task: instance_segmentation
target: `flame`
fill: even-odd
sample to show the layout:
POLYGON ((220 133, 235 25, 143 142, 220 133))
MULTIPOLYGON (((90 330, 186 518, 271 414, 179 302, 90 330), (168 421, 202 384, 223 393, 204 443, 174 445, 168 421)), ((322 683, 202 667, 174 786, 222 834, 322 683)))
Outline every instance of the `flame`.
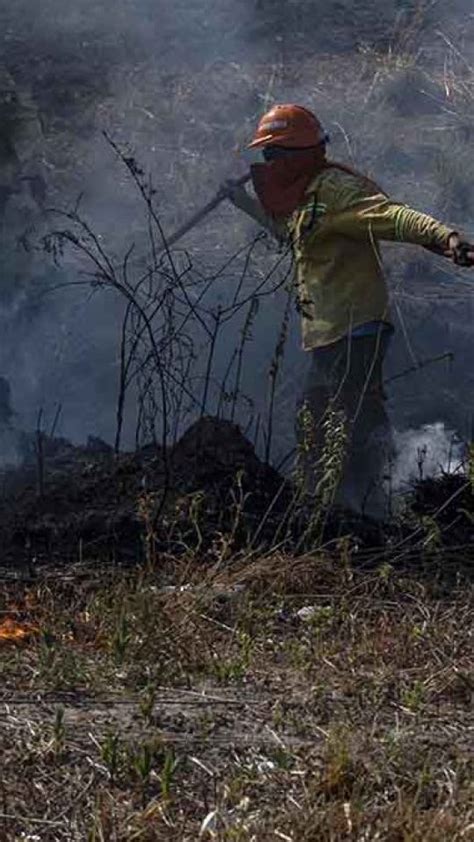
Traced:
POLYGON ((24 640, 36 632, 36 628, 29 624, 23 623, 19 623, 11 618, 7 618, 0 623, 0 643, 6 641, 16 641, 18 642, 24 640))

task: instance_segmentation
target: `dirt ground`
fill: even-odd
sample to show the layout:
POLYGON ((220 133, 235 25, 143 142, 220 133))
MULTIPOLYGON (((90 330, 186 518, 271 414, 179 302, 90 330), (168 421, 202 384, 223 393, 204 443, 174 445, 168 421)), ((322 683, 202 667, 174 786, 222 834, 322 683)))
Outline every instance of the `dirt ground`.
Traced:
POLYGON ((0 839, 49 840, 306 840, 462 840, 474 838, 472 775, 473 717, 472 583, 464 576, 444 578, 438 564, 424 575, 401 574, 385 560, 369 572, 358 571, 349 552, 308 554, 295 559, 276 552, 266 557, 219 560, 205 569, 196 557, 158 556, 152 565, 126 569, 76 564, 67 569, 45 568, 32 582, 10 578, 1 591, 0 628, 2 795, 0 810, 0 839))

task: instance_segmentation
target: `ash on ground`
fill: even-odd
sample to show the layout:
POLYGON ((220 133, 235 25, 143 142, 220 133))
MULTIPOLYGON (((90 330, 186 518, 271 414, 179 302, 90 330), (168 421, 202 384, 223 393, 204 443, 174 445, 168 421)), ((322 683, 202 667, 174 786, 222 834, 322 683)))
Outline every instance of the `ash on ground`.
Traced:
POLYGON ((107 444, 91 436, 85 446, 75 446, 62 438, 23 436, 23 463, 1 471, 0 538, 3 565, 30 569, 40 563, 64 564, 84 559, 102 562, 132 563, 142 561, 153 543, 153 553, 183 554, 197 550, 204 560, 215 558, 217 548, 227 542, 229 555, 251 550, 265 552, 275 548, 301 552, 321 544, 337 547, 344 539, 365 559, 375 547, 387 552, 393 547, 414 543, 416 547, 468 547, 474 544, 474 488, 467 475, 445 475, 414 484, 407 518, 383 524, 336 508, 319 514, 313 532, 307 528, 312 516, 311 501, 298 500, 293 482, 262 462, 237 426, 228 421, 206 417, 192 425, 175 446, 166 450, 152 444, 135 452, 116 455, 107 444))

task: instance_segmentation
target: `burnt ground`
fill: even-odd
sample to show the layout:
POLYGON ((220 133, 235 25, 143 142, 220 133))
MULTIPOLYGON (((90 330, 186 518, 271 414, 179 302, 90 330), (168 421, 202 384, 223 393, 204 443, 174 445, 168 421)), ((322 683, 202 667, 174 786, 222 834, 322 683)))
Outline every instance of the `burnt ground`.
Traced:
POLYGON ((24 438, 24 464, 20 467, 3 471, 0 504, 0 542, 3 567, 33 568, 42 564, 64 564, 92 559, 104 562, 137 563, 151 553, 168 552, 178 556, 193 549, 212 562, 215 544, 227 536, 229 552, 268 551, 275 546, 290 552, 306 550, 322 543, 348 541, 358 552, 360 560, 369 562, 375 551, 405 563, 430 553, 441 555, 444 562, 468 559, 474 536, 474 508, 472 486, 467 475, 453 474, 414 483, 404 515, 383 524, 336 508, 320 512, 314 532, 308 533, 308 522, 319 503, 299 496, 293 481, 263 463, 235 424, 205 417, 193 425, 174 446, 166 451, 154 444, 135 452, 116 455, 106 443, 91 437, 86 446, 78 447, 63 439, 24 438))
POLYGON ((42 439, 39 460, 37 441, 32 439, 25 443, 25 461, 22 467, 5 471, 3 477, 3 498, 0 504, 1 536, 4 560, 26 564, 34 560, 77 559, 79 550, 84 557, 92 555, 106 560, 139 561, 143 559, 143 540, 146 523, 153 521, 154 540, 162 548, 173 549, 174 544, 191 532, 196 540, 196 520, 202 521, 207 545, 218 529, 231 528, 230 507, 238 490, 245 496, 251 491, 251 497, 245 507, 248 520, 257 523, 274 497, 282 490, 283 478, 259 460, 250 444, 233 424, 205 419, 193 426, 176 445, 165 452, 159 445, 150 445, 134 453, 115 455, 110 447, 98 439, 90 438, 86 447, 76 447, 62 439, 42 439))

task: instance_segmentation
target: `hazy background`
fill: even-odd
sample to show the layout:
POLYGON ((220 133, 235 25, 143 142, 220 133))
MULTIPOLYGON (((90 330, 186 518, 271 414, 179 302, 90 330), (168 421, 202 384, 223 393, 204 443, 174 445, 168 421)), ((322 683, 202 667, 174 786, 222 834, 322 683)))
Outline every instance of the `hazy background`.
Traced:
MULTIPOLYGON (((117 258, 132 240, 141 248, 144 241, 144 213, 127 177, 101 135, 105 129, 153 174, 160 216, 168 232, 214 193, 223 177, 243 172, 238 153, 261 113, 275 101, 297 101, 317 111, 333 138, 331 154, 370 173, 395 197, 437 216, 474 237, 473 142, 474 132, 474 17, 469 3, 403 2, 302 2, 127 0, 61 2, 57 0, 0 0, 1 64, 13 75, 19 94, 35 108, 42 129, 37 150, 48 186, 47 205, 70 206, 81 192, 83 212, 117 258)), ((21 237, 26 226, 31 244, 47 230, 49 222, 32 207, 26 215, 19 199, 5 217, 1 241, 3 255, 0 294, 0 374, 10 379, 18 426, 31 429, 41 406, 51 420, 58 402, 63 406, 59 431, 77 441, 91 433, 113 440, 121 301, 80 288, 48 289, 76 279, 81 267, 67 257, 61 269, 54 270, 42 254, 22 250, 21 237)), ((453 363, 440 362, 392 382, 389 407, 399 431, 442 423, 465 439, 471 435, 474 406, 473 350, 474 276, 412 247, 388 246, 386 250, 398 330, 390 355, 387 378, 422 361, 452 351, 453 363)), ((183 242, 200 272, 209 273, 255 236, 256 229, 234 209, 226 206, 183 242)), ((279 293, 261 305, 246 359, 244 387, 264 407, 266 378, 285 300, 279 293)), ((291 441, 294 405, 307 361, 299 348, 298 320, 295 313, 280 386, 276 452, 280 456, 291 441)), ((251 267, 256 280, 276 260, 271 249, 262 244, 251 267)), ((239 330, 238 323, 221 339, 217 364, 222 371, 239 330)), ((125 445, 133 442, 134 414, 130 405, 125 428, 125 445)), ((238 263, 227 275, 229 284, 239 271, 238 263)))

